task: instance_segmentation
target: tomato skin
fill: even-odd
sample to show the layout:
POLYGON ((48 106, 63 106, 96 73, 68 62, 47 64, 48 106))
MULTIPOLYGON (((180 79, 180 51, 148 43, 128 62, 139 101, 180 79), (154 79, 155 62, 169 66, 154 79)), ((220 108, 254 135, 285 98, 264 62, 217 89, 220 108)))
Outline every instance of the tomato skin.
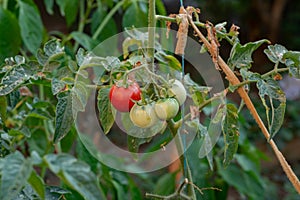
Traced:
POLYGON ((177 100, 179 104, 180 105, 181 105, 185 102, 187 94, 187 93, 182 83, 179 81, 175 79, 172 79, 168 82, 172 83, 172 85, 168 92, 170 96, 172 96, 177 99, 177 100))
POLYGON ((159 119, 164 120, 168 120, 174 118, 177 114, 179 110, 179 105, 178 101, 174 98, 166 98, 168 99, 163 99, 156 102, 154 107, 156 115, 157 115, 159 119))
POLYGON ((127 88, 120 86, 120 87, 115 84, 111 87, 109 94, 109 98, 111 103, 115 109, 121 112, 129 112, 134 105, 134 102, 131 100, 137 101, 141 99, 141 91, 139 86, 136 82, 132 82, 127 88))
POLYGON ((143 128, 148 128, 154 125, 159 120, 156 115, 153 105, 153 104, 140 105, 136 104, 132 107, 132 108, 130 112, 130 118, 133 124, 138 127, 143 128))

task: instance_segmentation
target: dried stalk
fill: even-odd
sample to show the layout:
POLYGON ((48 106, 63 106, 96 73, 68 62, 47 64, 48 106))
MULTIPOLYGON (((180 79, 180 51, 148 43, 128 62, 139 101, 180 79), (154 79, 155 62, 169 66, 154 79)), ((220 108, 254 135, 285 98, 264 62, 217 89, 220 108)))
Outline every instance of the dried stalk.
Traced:
MULTIPOLYGON (((300 183, 296 175, 287 162, 285 158, 277 147, 277 146, 273 139, 270 139, 270 135, 268 131, 256 110, 250 98, 247 93, 243 87, 238 87, 237 91, 240 97, 244 100, 245 104, 254 118, 256 122, 262 131, 265 137, 268 141, 281 165, 288 178, 293 185, 297 192, 300 194, 300 183)), ((231 84, 234 85, 238 85, 241 83, 234 73, 220 56, 218 56, 218 64, 222 70, 226 75, 226 77, 231 84)), ((189 15, 188 18, 190 24, 193 28, 203 43, 211 54, 214 54, 211 44, 209 42, 200 31, 194 23, 192 19, 191 15, 189 15)))

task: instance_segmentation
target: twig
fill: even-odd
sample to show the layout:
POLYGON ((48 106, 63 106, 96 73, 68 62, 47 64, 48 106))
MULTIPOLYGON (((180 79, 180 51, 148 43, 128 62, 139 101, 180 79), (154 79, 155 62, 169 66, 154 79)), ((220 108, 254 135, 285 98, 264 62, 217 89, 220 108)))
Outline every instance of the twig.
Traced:
MULTIPOLYGON (((270 135, 268 131, 260 117, 257 112, 250 98, 247 93, 243 87, 238 87, 237 91, 241 98, 244 100, 245 104, 254 118, 256 122, 262 131, 265 137, 269 142, 273 150, 283 169, 289 179, 298 193, 300 194, 300 183, 297 177, 287 162, 282 154, 277 147, 273 139, 270 139, 270 135)), ((227 78, 232 85, 237 85, 241 83, 234 73, 228 66, 220 56, 218 56, 218 63, 221 68, 225 74, 226 74, 227 78)), ((207 48, 210 53, 211 50, 211 46, 210 44, 194 23, 190 15, 188 18, 191 25, 199 37, 207 48)))

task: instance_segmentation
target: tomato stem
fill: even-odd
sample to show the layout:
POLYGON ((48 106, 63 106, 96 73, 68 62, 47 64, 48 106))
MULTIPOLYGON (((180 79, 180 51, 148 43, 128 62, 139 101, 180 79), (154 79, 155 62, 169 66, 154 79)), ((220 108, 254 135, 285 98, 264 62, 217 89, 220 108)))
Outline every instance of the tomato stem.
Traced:
POLYGON ((152 71, 154 71, 154 62, 155 44, 155 33, 156 21, 155 14, 156 16, 155 5, 155 0, 149 0, 148 23, 148 57, 150 62, 149 63, 152 71))

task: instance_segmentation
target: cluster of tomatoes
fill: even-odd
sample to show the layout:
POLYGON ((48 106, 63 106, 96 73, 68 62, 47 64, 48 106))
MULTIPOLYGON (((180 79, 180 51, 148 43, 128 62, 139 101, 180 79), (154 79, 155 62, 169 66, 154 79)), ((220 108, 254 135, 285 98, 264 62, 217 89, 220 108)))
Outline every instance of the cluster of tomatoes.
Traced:
POLYGON ((117 111, 122 112, 130 112, 130 118, 133 124, 138 127, 143 128, 149 128, 156 124, 159 120, 169 120, 175 117, 179 111, 179 107, 185 102, 186 98, 186 91, 182 83, 175 79, 169 81, 170 86, 167 90, 167 94, 166 97, 157 100, 149 103, 145 103, 141 101, 142 96, 142 92, 140 87, 137 82, 129 81, 127 86, 122 85, 117 83, 112 86, 109 93, 109 98, 112 105, 117 111))

